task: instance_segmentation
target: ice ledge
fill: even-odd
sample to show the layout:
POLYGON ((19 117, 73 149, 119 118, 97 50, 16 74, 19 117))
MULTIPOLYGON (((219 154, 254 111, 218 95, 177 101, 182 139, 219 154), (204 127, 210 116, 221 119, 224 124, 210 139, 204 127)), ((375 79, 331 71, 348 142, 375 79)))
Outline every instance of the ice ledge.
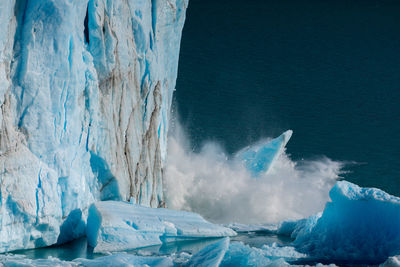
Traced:
POLYGON ((193 239, 232 236, 237 235, 234 231, 228 228, 210 223, 197 214, 189 212, 170 210, 161 208, 155 209, 125 202, 109 201, 102 201, 94 204, 90 207, 87 225, 87 236, 88 244, 94 248, 94 252, 99 252, 120 251, 133 249, 141 247, 151 246, 173 241, 193 239))

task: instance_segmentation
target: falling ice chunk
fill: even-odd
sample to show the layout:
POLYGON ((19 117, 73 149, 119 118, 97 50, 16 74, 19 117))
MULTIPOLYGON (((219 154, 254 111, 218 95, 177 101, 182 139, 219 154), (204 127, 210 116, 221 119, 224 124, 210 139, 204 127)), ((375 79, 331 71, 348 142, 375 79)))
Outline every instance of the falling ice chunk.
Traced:
POLYGON ((292 135, 293 131, 292 130, 288 130, 276 138, 265 142, 262 142, 252 146, 244 148, 236 154, 236 158, 244 162, 245 167, 251 172, 253 176, 257 176, 260 172, 268 172, 277 158, 282 154, 287 143, 290 139, 292 135))

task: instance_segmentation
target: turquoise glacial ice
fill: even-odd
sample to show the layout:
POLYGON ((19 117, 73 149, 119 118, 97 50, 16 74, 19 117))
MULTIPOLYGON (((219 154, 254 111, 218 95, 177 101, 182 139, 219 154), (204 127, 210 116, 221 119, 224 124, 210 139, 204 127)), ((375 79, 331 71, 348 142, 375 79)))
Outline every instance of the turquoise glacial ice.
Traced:
POLYGON ((277 158, 282 154, 288 141, 289 141, 291 137, 293 132, 292 130, 288 130, 280 135, 279 137, 259 143, 253 146, 247 147, 238 152, 235 157, 243 162, 246 168, 255 176, 262 172, 268 172, 277 158))
POLYGON ((220 264, 225 255, 229 248, 229 245, 230 241, 229 237, 226 237, 219 241, 214 243, 207 246, 197 253, 191 257, 190 261, 188 262, 187 266, 192 267, 216 267, 220 266, 220 264))
POLYGON ((93 204, 90 208, 87 223, 87 236, 88 244, 94 248, 94 252, 106 253, 104 252, 130 250, 142 247, 160 245, 164 243, 175 241, 193 240, 201 238, 212 238, 237 235, 234 231, 225 227, 210 223, 199 215, 195 213, 171 210, 162 208, 151 208, 125 202, 117 201, 101 201, 93 204))
POLYGON ((22 255, 18 255, 6 254, 0 255, 0 264, 7 266, 72 266, 83 266, 87 267, 96 266, 158 266, 162 267, 171 266, 191 267, 194 266, 198 267, 239 266, 247 267, 248 266, 260 267, 271 266, 290 266, 285 260, 287 257, 282 255, 286 252, 288 257, 297 257, 302 254, 292 252, 293 248, 284 247, 280 248, 272 246, 272 250, 268 247, 260 249, 256 248, 252 248, 239 242, 230 242, 229 238, 224 238, 215 241, 198 252, 193 255, 183 252, 166 256, 142 256, 125 253, 117 253, 107 256, 100 256, 93 259, 88 259, 78 258, 71 261, 63 261, 59 259, 51 257, 44 259, 30 259, 22 255), (281 254, 276 252, 282 249, 281 254))
POLYGON ((368 262, 375 264, 382 262, 390 256, 398 255, 400 251, 400 198, 388 194, 380 189, 372 188, 363 188, 346 181, 338 181, 330 192, 331 202, 327 202, 324 212, 300 221, 283 223, 277 233, 290 235, 295 238, 294 245, 299 252, 307 254, 311 259, 322 260, 352 262, 368 262))
POLYGON ((166 154, 166 142, 170 107, 176 79, 181 34, 188 0, 155 1, 147 0, 0 0, 0 153, 0 252, 46 246, 72 239, 84 234, 84 225, 90 203, 101 200, 133 200, 137 203, 153 207, 164 206, 162 178, 166 154))

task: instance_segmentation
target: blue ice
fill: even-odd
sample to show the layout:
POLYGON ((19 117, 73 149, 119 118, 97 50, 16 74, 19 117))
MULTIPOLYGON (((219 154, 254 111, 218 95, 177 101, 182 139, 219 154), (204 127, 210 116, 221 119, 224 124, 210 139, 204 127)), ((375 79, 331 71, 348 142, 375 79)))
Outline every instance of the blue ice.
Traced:
POLYGON ((193 256, 188 264, 189 267, 218 267, 220 264, 225 254, 229 248, 229 244, 230 242, 229 237, 227 237, 217 242, 207 246, 193 256))
POLYGON ((330 191, 331 202, 327 203, 323 213, 295 223, 283 223, 278 233, 290 235, 295 238, 294 245, 298 251, 307 254, 312 258, 319 260, 362 262, 377 264, 384 261, 390 256, 398 255, 400 251, 400 198, 388 194, 380 189, 372 188, 363 188, 346 181, 339 181, 330 191))
POLYGON ((156 209, 142 206, 125 202, 110 201, 96 202, 90 207, 87 225, 87 236, 88 244, 93 247, 95 252, 123 251, 142 247, 158 245, 169 242, 174 241, 216 237, 233 236, 237 234, 234 231, 225 227, 210 223, 197 214, 189 212, 164 209, 160 208, 156 209))
POLYGON ((276 138, 271 140, 259 143, 253 146, 247 147, 243 149, 236 154, 236 158, 243 161, 246 168, 255 176, 262 172, 268 172, 271 167, 276 159, 282 154, 287 143, 290 139, 292 135, 292 130, 288 130, 276 138))
POLYGON ((88 207, 95 201, 108 200, 129 200, 132 196, 138 204, 155 207, 164 205, 162 168, 165 164, 171 101, 176 82, 182 26, 183 27, 188 0, 153 1, 149 0, 0 0, 0 7, 0 115, 0 252, 42 247, 64 242, 83 235, 88 207))

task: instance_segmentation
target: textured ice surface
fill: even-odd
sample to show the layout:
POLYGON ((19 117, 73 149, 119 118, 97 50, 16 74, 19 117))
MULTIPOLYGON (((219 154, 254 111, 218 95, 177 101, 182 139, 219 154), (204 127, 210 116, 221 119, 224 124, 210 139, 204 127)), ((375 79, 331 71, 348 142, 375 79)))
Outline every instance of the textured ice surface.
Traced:
POLYGON ((0 262, 1 266, 8 267, 36 267, 40 266, 67 267, 88 267, 105 266, 109 267, 138 266, 159 266, 161 267, 174 266, 172 258, 168 257, 149 257, 139 256, 127 254, 116 254, 108 256, 101 257, 94 259, 83 259, 79 258, 72 261, 63 261, 56 258, 50 257, 46 259, 29 259, 23 256, 17 255, 0 255, 0 262))
POLYGON ((294 247, 290 246, 281 246, 276 243, 274 243, 270 245, 264 245, 262 248, 263 252, 265 256, 272 260, 280 259, 282 258, 286 260, 294 260, 304 258, 308 257, 306 256, 308 255, 297 252, 294 247))
POLYGON ((234 242, 230 244, 229 238, 224 238, 224 239, 206 247, 199 252, 192 256, 191 260, 185 265, 188 266, 245 266, 253 266, 257 267, 266 266, 289 266, 286 260, 294 260, 303 258, 305 255, 295 251, 294 247, 282 247, 275 244, 269 246, 265 246, 261 249, 251 247, 239 242, 234 242))
MULTIPOLYGON (((56 258, 50 257, 46 259, 29 259, 24 256, 18 255, 0 255, 0 266, 10 266, 100 266, 183 266, 246 266, 252 266, 256 267, 269 266, 289 266, 289 261, 301 259, 304 255, 294 251, 294 247, 282 247, 275 245, 265 246, 261 249, 253 248, 238 242, 229 243, 229 238, 224 238, 214 242, 193 255, 183 252, 167 256, 140 256, 123 253, 119 253, 108 256, 103 256, 93 259, 85 259, 79 258, 72 261, 62 261, 56 258)), ((320 263, 315 266, 323 266, 320 263)))
POLYGON ((100 257, 92 260, 84 259, 77 259, 72 262, 80 265, 77 266, 93 267, 104 266, 110 267, 135 266, 157 266, 164 267, 175 266, 171 257, 160 257, 156 256, 152 257, 139 256, 127 254, 115 254, 108 256, 100 257))
POLYGON ((318 213, 316 214, 311 216, 307 218, 296 221, 285 221, 281 223, 280 224, 276 232, 279 235, 284 235, 289 236, 292 238, 296 238, 300 233, 300 235, 311 232, 313 228, 322 214, 323 213, 318 213))
POLYGON ((112 199, 128 200, 132 197, 139 204, 155 207, 164 205, 162 180, 170 106, 175 83, 181 34, 188 0, 151 1, 144 0, 1 0, 0 9, 0 223, 0 252, 51 245, 57 242, 64 242, 83 234, 84 225, 88 207, 93 201, 112 199))
POLYGON ((78 263, 65 261, 60 260, 56 258, 50 257, 46 259, 29 259, 22 255, 6 255, 2 254, 4 255, 0 255, 0 266, 9 267, 36 267, 40 266, 67 267, 74 267, 78 266, 78 263))
POLYGON ((187 266, 194 267, 218 267, 220 264, 223 258, 229 247, 229 243, 230 243, 229 237, 227 237, 213 244, 207 246, 193 256, 187 265, 187 266))
POLYGON ((278 137, 268 141, 264 142, 258 144, 244 149, 240 151, 236 154, 236 158, 237 158, 243 161, 247 169, 255 176, 262 172, 268 172, 268 171, 275 161, 284 150, 287 143, 290 139, 292 135, 292 130, 288 130, 282 134, 278 137))
POLYGON ((320 259, 324 259, 345 261, 378 263, 384 261, 390 256, 397 255, 400 251, 400 233, 399 229, 400 221, 400 198, 395 197, 388 194, 381 190, 373 188, 362 188, 354 184, 344 181, 340 181, 331 189, 330 194, 331 202, 328 202, 322 214, 314 216, 296 223, 284 223, 278 232, 289 234, 296 239, 294 245, 298 251, 308 254, 311 258, 320 259))
MULTIPOLYGON (((230 244, 229 249, 226 253, 222 261, 220 266, 253 266, 257 267, 266 266, 289 266, 284 257, 280 257, 270 256, 275 254, 278 249, 275 248, 275 252, 268 247, 264 249, 253 248, 240 242, 234 242, 230 244)), ((291 257, 295 255, 292 252, 293 248, 291 248, 290 255, 291 257)), ((302 254, 297 253, 298 256, 302 254)), ((283 252, 279 254, 284 254, 283 252)))
POLYGON ((112 201, 105 201, 95 203, 90 207, 87 225, 87 234, 88 244, 93 247, 95 252, 119 251, 154 245, 159 245, 166 242, 201 238, 214 237, 232 236, 237 234, 233 230, 218 225, 212 224, 203 219, 200 215, 194 213, 164 209, 160 208, 156 209, 128 203, 112 201))
POLYGON ((236 232, 256 232, 275 233, 278 229, 278 225, 276 224, 252 224, 248 225, 248 224, 235 223, 232 223, 223 225, 230 228, 236 232))

